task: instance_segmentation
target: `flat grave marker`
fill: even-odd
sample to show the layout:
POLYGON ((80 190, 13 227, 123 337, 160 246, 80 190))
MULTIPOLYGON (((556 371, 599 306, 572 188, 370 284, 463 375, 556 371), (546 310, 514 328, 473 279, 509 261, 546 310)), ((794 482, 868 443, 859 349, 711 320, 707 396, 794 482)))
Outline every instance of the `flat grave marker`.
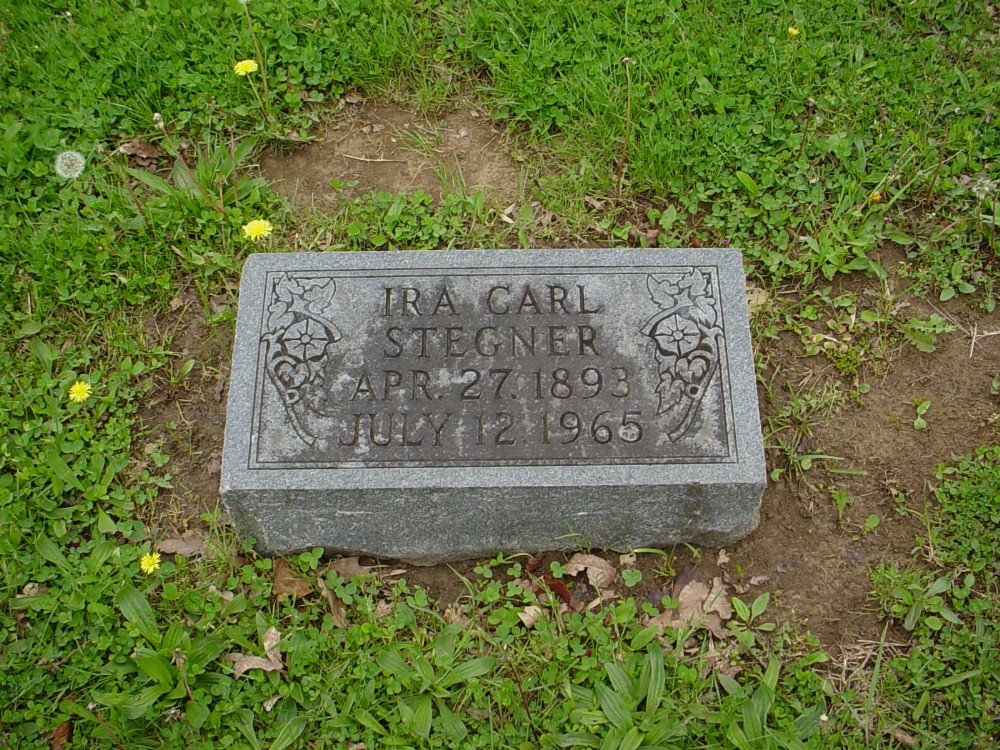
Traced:
POLYGON ((263 253, 249 257, 243 272, 229 393, 221 492, 235 524, 267 551, 292 551, 314 547, 425 563, 511 551, 590 547, 620 550, 688 542, 720 547, 756 528, 765 472, 741 255, 738 250, 596 250, 263 253))

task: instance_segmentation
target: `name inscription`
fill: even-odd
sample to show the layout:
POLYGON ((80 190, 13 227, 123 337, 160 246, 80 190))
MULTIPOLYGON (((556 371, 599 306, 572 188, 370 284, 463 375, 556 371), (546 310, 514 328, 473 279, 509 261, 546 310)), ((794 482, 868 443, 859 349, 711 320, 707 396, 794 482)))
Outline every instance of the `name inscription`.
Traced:
POLYGON ((400 272, 269 272, 266 278, 249 468, 384 466, 433 466, 603 463, 726 462, 736 460, 717 272, 712 266, 537 272, 482 270, 429 271, 418 277, 400 272))

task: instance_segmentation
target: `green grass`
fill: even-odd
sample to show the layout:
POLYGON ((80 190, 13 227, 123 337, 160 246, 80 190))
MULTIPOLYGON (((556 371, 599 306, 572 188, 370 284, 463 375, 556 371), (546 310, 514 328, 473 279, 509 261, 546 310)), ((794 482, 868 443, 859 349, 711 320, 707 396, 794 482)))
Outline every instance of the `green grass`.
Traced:
POLYGON ((997 639, 1000 622, 1000 589, 997 585, 997 545, 1000 528, 1000 447, 984 448, 950 466, 939 467, 938 476, 947 477, 934 492, 937 502, 928 521, 933 532, 919 546, 939 567, 931 571, 880 565, 873 573, 876 595, 884 612, 897 620, 916 642, 907 651, 889 660, 881 689, 885 700, 877 720, 905 729, 927 746, 985 748, 998 734, 997 713, 1000 690, 1000 644, 997 639))
MULTIPOLYGON (((733 680, 703 651, 681 649, 682 637, 659 644, 641 622, 658 609, 626 598, 585 614, 567 613, 510 582, 523 574, 517 560, 499 560, 468 588, 457 628, 421 590, 385 575, 336 576, 310 552, 291 561, 317 593, 296 602, 273 596, 273 561, 258 557, 213 513, 201 520, 212 529, 205 558, 168 558, 157 573, 144 577, 137 562, 157 541, 141 520, 157 516, 159 490, 170 485, 171 456, 145 447, 136 422, 143 402, 185 366, 167 344, 149 342, 144 321, 165 314, 181 282, 194 284, 207 318, 228 326, 232 312, 211 313, 208 298, 231 291, 250 246, 239 234, 244 221, 264 216, 276 224, 276 247, 291 244, 293 227, 340 250, 526 244, 534 233, 531 210, 554 212, 547 237, 594 235, 622 243, 632 227, 658 226, 658 244, 741 244, 761 286, 796 285, 803 296, 765 325, 769 336, 794 332, 808 354, 825 354, 847 378, 857 374, 858 355, 822 344, 817 329, 865 335, 863 356, 876 356, 895 325, 887 296, 860 311, 861 296, 831 291, 829 281, 843 274, 881 276, 886 246, 904 248, 912 291, 994 305, 996 197, 976 194, 997 172, 998 136, 987 115, 997 97, 995 28, 982 5, 951 1, 803 6, 766 2, 720 4, 378 0, 250 0, 251 25, 237 1, 10 1, 0 7, 0 507, 0 747, 49 747, 53 730, 73 724, 69 747, 465 747, 641 746, 767 748, 890 745, 886 732, 902 727, 926 747, 985 746, 996 713, 995 574, 997 454, 988 449, 942 474, 923 570, 879 569, 874 581, 878 602, 915 639, 913 648, 882 660, 867 692, 855 693, 831 679, 815 642, 793 632, 741 631, 724 663, 745 668, 733 680), (247 168, 265 142, 303 135, 344 92, 401 95, 425 109, 447 106, 461 92, 506 122, 538 165, 530 196, 541 202, 508 226, 481 196, 374 195, 347 202, 331 216, 300 216, 247 168), (280 632, 284 670, 234 675, 226 653, 264 655, 263 640, 272 626, 280 632), (115 148, 138 134, 170 153, 159 176, 133 170, 115 148), (623 56, 632 58, 632 130, 621 201, 615 198, 615 170, 625 139, 628 97, 623 56), (79 149, 89 161, 81 178, 64 182, 52 169, 62 149, 79 149), (262 75, 248 81, 231 73, 234 61, 257 56, 263 51, 262 75), (67 389, 79 379, 93 384, 93 398, 70 404, 67 389), (518 614, 535 603, 546 615, 533 629, 524 629, 518 614), (605 211, 587 209, 584 196, 602 200, 605 211)), ((790 391, 769 430, 790 459, 829 405, 825 390, 790 391)), ((899 332, 928 348, 943 329, 910 320, 899 332)))

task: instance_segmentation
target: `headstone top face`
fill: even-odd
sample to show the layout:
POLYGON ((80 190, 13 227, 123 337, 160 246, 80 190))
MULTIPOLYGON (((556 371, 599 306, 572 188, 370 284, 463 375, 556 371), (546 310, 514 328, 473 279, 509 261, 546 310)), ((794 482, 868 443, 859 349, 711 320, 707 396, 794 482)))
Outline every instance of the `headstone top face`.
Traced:
POLYGON ((300 511, 309 514, 314 500, 342 491, 417 490, 500 490, 504 488, 744 484, 763 489, 764 467, 740 252, 735 250, 651 250, 464 251, 389 253, 276 254, 252 256, 244 269, 227 420, 222 491, 240 505, 239 492, 319 492, 300 511))

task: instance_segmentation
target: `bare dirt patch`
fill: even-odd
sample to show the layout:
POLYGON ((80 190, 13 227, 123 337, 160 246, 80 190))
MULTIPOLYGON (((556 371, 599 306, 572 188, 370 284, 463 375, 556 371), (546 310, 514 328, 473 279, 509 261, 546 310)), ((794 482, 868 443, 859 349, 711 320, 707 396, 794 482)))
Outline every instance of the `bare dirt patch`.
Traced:
MULTIPOLYGON (((189 287, 171 301, 171 311, 146 320, 146 344, 151 347, 162 344, 177 355, 170 365, 171 372, 164 373, 160 382, 140 412, 145 452, 157 451, 169 457, 169 461, 160 471, 170 476, 170 488, 161 490, 155 509, 145 520, 154 539, 177 536, 188 530, 205 527, 199 516, 220 506, 219 487, 227 389, 233 333, 232 325, 207 323, 199 296, 189 287), (195 364, 183 380, 178 376, 185 363, 193 358, 195 364)), ((228 303, 224 294, 209 303, 218 311, 228 303)))
POLYGON ((293 150, 270 151, 261 159, 260 170, 275 189, 298 207, 330 208, 339 200, 377 191, 405 193, 421 190, 438 199, 446 192, 484 192, 498 204, 508 205, 520 196, 520 171, 501 130, 486 117, 473 109, 453 110, 430 120, 400 105, 368 103, 348 107, 328 122, 318 139, 293 150))

